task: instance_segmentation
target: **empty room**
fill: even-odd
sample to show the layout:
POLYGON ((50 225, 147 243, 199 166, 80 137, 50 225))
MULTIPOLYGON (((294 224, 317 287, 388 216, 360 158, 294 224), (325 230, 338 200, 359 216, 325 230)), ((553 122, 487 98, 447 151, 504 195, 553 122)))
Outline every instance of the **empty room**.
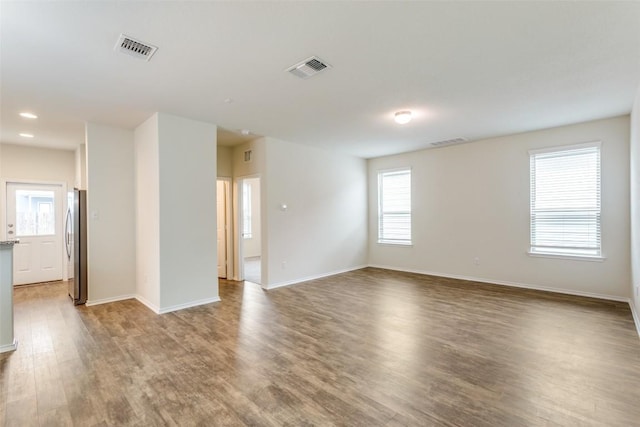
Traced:
POLYGON ((640 426, 640 19, 640 1, 538 1, 0 1, 0 426, 640 426))

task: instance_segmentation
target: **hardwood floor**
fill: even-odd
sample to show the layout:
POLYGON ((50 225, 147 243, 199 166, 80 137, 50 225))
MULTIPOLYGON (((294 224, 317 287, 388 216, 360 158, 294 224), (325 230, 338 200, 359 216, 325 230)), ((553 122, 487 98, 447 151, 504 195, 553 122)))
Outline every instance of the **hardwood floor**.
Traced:
POLYGON ((152 426, 156 425, 357 426, 640 426, 640 342, 627 304, 367 268, 303 284, 265 292, 256 285, 222 281, 219 288, 222 302, 157 316, 135 300, 90 307, 72 307, 62 283, 19 288, 15 292, 16 335, 20 343, 17 352, 0 355, 0 425, 152 426))

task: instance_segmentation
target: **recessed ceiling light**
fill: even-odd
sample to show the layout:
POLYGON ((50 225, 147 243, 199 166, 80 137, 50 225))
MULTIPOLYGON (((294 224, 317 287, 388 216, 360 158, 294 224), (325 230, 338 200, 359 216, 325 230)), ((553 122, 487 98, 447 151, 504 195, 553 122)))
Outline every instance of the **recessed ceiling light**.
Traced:
POLYGON ((401 124, 405 124, 411 121, 412 117, 412 115, 411 111, 407 110, 403 111, 400 111, 395 113, 394 119, 396 123, 401 124))
POLYGON ((28 112, 23 112, 19 113, 19 115, 24 118, 31 119, 37 119, 38 117, 38 116, 32 113, 28 112))
POLYGON ((19 134, 21 137, 28 138, 33 138, 34 136, 33 134, 27 133, 21 133, 19 134))

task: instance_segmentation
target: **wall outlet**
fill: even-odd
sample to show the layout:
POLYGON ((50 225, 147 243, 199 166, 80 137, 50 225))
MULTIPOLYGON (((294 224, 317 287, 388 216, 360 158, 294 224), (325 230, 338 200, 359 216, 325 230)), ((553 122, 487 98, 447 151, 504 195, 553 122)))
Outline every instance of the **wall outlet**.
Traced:
POLYGON ((281 266, 282 269, 286 269, 287 262, 286 261, 282 261, 281 266))
POLYGON ((479 264, 480 266, 480 259, 479 257, 475 257, 474 260, 474 265, 478 266, 479 264))

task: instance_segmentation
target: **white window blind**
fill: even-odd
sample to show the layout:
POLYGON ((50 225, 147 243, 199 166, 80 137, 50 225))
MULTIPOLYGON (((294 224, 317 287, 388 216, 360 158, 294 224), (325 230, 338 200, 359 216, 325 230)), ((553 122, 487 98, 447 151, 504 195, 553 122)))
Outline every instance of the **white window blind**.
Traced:
POLYGON ((601 195, 600 144, 594 143, 566 148, 530 152, 531 206, 531 254, 543 254, 594 257, 601 257, 601 195))
POLYGON ((378 231, 378 243, 411 245, 411 169, 401 169, 401 170, 385 171, 378 172, 378 198, 379 210, 378 220, 379 224, 378 231))

